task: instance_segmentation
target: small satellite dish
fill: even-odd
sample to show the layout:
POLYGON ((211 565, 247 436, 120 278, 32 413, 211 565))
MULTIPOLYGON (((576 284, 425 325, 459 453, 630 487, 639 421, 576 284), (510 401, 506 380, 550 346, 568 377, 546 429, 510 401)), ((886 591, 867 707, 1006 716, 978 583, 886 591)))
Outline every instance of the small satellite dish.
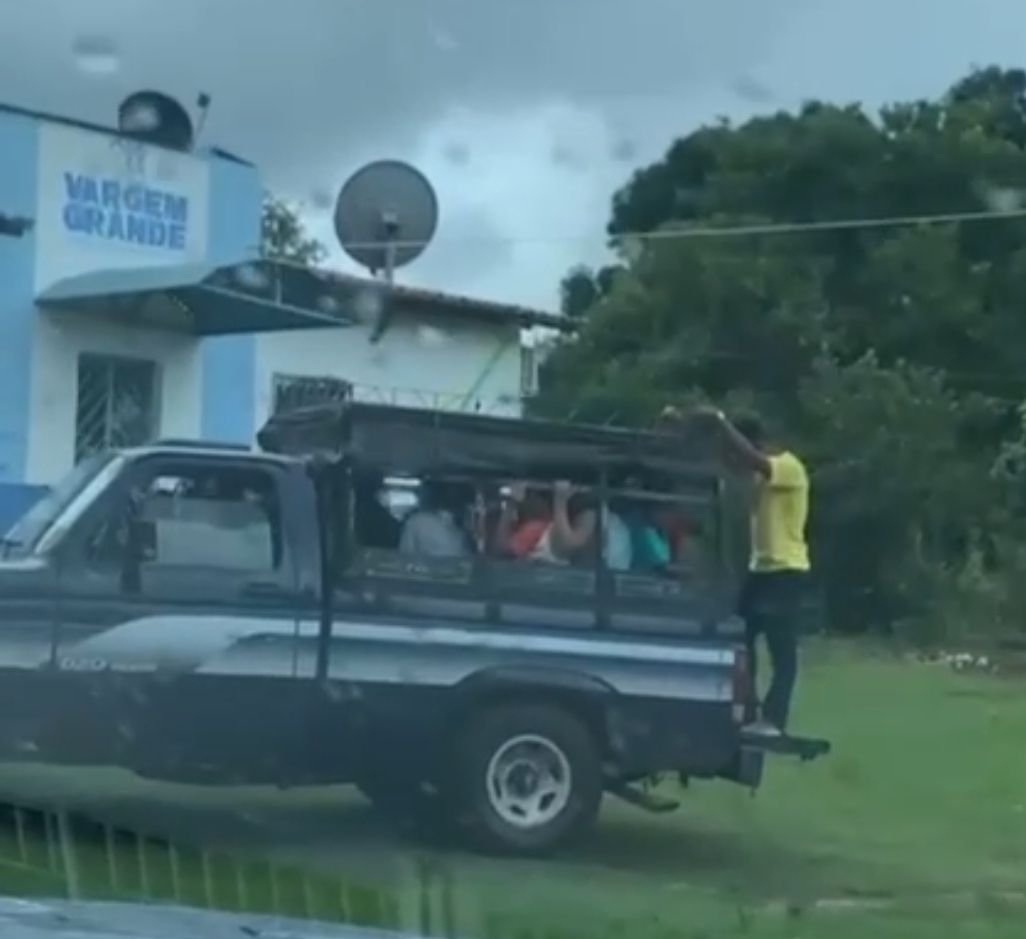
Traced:
POLYGON ((375 275, 383 271, 387 283, 392 281, 395 268, 408 264, 422 253, 435 233, 438 221, 438 202, 433 187, 421 172, 407 163, 395 160, 381 160, 367 164, 351 176, 342 187, 335 204, 334 225, 336 234, 342 248, 352 259, 375 275))
POLYGON ((188 150, 192 148, 194 138, 192 121, 184 107, 174 99, 160 92, 152 91, 141 91, 132 94, 121 103, 118 112, 118 126, 121 133, 144 141, 182 150, 188 150))

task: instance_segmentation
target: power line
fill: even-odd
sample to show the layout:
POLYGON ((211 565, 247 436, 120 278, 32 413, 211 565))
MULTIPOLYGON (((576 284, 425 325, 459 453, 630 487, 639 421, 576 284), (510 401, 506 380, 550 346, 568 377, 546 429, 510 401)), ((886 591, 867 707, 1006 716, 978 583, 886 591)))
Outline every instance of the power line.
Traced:
MULTIPOLYGON (((1026 219, 1026 207, 1011 209, 901 215, 861 218, 847 218, 800 222, 774 222, 732 225, 715 225, 668 228, 646 231, 628 231, 609 236, 619 240, 658 241, 796 234, 812 232, 883 229, 1026 219)), ((433 242, 470 243, 549 244, 594 241, 597 234, 559 234, 545 235, 536 233, 528 236, 516 235, 482 238, 470 235, 458 238, 439 234, 433 242)), ((385 241, 346 242, 345 248, 367 250, 385 247, 385 241)), ((397 240, 389 243, 398 248, 422 248, 429 243, 424 240, 397 240)), ((270 254, 268 260, 285 261, 270 254)))

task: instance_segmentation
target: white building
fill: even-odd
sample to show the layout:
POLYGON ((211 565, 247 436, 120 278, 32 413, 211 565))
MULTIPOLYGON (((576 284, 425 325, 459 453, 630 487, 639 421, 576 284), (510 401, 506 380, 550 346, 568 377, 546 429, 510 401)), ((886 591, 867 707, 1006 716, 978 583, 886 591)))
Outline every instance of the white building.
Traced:
POLYGON ((561 318, 531 310, 399 286, 387 293, 378 282, 259 260, 262 187, 256 167, 216 149, 182 152, 128 139, 111 130, 0 105, 0 309, 5 327, 0 353, 0 524, 4 524, 85 454, 97 448, 175 436, 248 443, 273 409, 341 395, 429 407, 469 409, 516 415, 535 380, 532 350, 521 343, 522 330, 534 326, 562 327, 561 318))

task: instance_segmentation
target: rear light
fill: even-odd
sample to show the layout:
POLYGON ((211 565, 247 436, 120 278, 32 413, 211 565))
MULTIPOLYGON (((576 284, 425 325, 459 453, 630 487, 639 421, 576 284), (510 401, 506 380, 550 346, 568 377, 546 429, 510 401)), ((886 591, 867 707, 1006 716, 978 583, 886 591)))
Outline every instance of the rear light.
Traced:
POLYGON ((747 718, 747 712, 752 690, 748 651, 745 647, 739 646, 734 648, 734 660, 732 676, 732 715, 734 720, 739 723, 744 722, 747 718))

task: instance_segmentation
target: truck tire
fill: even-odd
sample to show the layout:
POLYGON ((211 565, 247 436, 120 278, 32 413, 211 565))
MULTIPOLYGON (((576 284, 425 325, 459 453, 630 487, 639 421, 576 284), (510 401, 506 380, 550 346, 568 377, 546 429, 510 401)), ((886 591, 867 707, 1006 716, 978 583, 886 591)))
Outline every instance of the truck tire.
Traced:
POLYGON ((601 763, 594 738, 582 721, 558 708, 547 706, 512 705, 493 708, 472 721, 461 739, 457 763, 459 808, 480 848, 501 853, 536 856, 545 854, 588 828, 597 818, 603 791, 601 763))

